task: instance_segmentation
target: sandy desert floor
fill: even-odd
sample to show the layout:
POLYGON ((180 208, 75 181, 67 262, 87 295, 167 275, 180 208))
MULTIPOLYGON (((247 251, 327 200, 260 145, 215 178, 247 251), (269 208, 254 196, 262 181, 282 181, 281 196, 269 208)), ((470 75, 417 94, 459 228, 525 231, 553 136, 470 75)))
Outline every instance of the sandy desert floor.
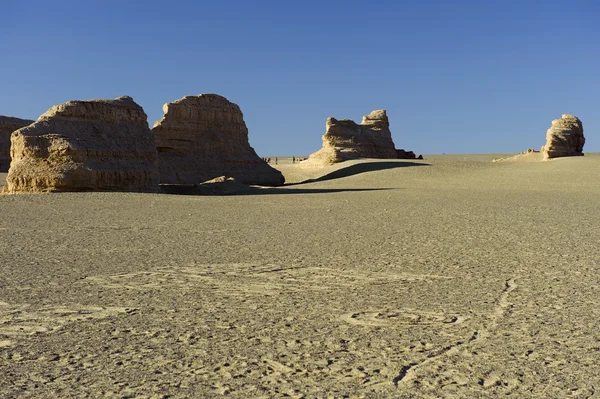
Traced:
POLYGON ((472 398, 504 397, 529 398, 600 398, 600 153, 540 163, 490 162, 495 156, 430 156, 422 161, 368 161, 347 163, 322 170, 305 170, 282 159, 278 166, 291 182, 310 182, 225 196, 111 193, 81 193, 0 196, 0 397, 133 397, 164 398, 210 397, 255 398, 261 397, 472 398))

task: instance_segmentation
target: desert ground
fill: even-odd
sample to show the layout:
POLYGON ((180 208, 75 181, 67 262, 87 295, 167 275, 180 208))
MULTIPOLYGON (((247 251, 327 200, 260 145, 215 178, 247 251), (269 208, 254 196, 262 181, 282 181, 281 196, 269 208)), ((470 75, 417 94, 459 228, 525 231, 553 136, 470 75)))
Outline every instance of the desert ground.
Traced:
POLYGON ((277 166, 291 184, 278 188, 255 188, 224 196, 114 193, 76 193, 0 196, 0 397, 47 398, 89 397, 184 398, 192 397, 273 398, 492 398, 600 398, 600 153, 543 162, 490 162, 499 155, 427 155, 424 160, 371 160, 347 162, 323 169, 304 169, 282 158, 277 166))

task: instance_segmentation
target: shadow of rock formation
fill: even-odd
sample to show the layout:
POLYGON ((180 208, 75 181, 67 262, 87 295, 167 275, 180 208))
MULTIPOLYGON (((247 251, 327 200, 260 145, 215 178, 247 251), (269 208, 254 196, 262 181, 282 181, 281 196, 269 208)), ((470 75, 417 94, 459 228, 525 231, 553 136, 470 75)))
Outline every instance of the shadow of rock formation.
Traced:
POLYGON ((283 188, 267 187, 247 186, 243 188, 239 187, 235 189, 225 187, 220 183, 215 183, 208 185, 204 184, 194 185, 161 185, 161 192, 165 194, 178 195, 205 196, 231 196, 254 195, 281 195, 304 194, 320 194, 327 193, 350 192, 381 191, 393 190, 389 188, 368 188, 346 189, 319 189, 297 188, 283 188))
POLYGON ((309 179, 303 182, 290 184, 288 185, 296 185, 337 179, 370 172, 397 168, 417 166, 430 166, 430 164, 425 163, 409 162, 387 161, 383 161, 381 162, 368 162, 353 164, 347 167, 339 169, 320 177, 313 179, 309 179))

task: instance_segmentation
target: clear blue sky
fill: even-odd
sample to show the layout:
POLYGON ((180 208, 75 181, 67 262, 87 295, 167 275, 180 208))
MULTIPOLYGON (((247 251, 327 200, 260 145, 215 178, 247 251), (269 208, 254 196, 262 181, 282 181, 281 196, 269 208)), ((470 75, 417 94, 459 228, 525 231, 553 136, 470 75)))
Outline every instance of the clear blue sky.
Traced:
POLYGON ((515 152, 542 146, 551 120, 570 112, 582 118, 587 141, 584 152, 600 152, 600 1, 505 0, 375 1, 232 1, 0 0, 0 114, 35 119, 51 106, 73 99, 110 98, 128 94, 144 107, 151 125, 162 116, 162 105, 187 95, 217 92, 240 105, 250 132, 250 143, 260 155, 307 155, 320 148, 327 116, 357 120, 374 109, 387 109, 396 146, 420 153, 474 153, 515 152))

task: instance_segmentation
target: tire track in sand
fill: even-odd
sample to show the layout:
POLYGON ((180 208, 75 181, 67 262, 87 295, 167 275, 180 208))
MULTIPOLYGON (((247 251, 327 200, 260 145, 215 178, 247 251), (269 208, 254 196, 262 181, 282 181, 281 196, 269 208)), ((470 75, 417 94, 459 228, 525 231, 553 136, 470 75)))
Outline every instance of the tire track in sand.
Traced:
POLYGON ((509 302, 509 296, 518 286, 513 277, 505 281, 505 286, 497 301, 497 303, 492 312, 488 315, 489 323, 484 327, 474 331, 471 337, 465 341, 459 341, 454 344, 444 347, 429 354, 427 358, 420 362, 414 362, 402 367, 398 375, 393 380, 395 387, 399 388, 415 378, 417 371, 433 363, 441 358, 455 354, 461 349, 473 343, 487 338, 492 330, 496 328, 498 322, 502 319, 513 304, 509 302))

